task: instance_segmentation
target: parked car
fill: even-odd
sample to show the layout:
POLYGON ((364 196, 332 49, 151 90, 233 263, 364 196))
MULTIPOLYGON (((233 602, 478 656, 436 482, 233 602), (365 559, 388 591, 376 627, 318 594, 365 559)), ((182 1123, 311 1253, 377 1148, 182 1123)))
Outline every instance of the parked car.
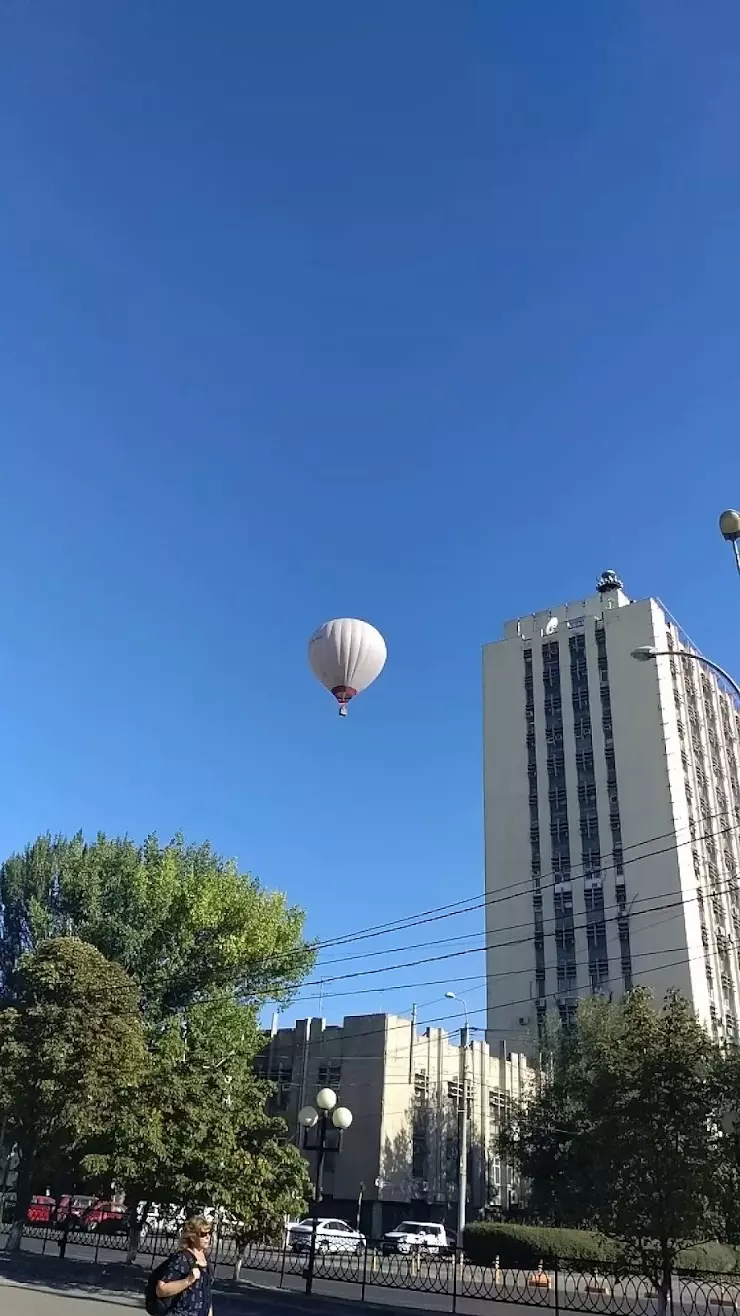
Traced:
POLYGON ((395 1229, 385 1234, 382 1241, 382 1251, 387 1254, 395 1253, 405 1255, 421 1252, 433 1255, 447 1254, 454 1249, 454 1242, 443 1224, 426 1222, 404 1221, 395 1229))
POLYGON ((70 1230, 93 1231, 101 1227, 106 1223, 123 1219, 126 1215, 125 1209, 110 1201, 97 1200, 90 1196, 65 1194, 58 1201, 49 1195, 38 1194, 33 1196, 26 1214, 27 1223, 36 1224, 65 1225, 68 1220, 70 1230))
MULTIPOLYGON (((320 1219, 316 1226, 316 1252, 321 1254, 332 1253, 347 1253, 361 1254, 365 1249, 366 1243, 365 1237, 342 1220, 334 1219, 320 1219)), ((289 1245, 294 1252, 310 1252, 313 1220, 309 1218, 290 1226, 288 1232, 289 1245)))
POLYGON ((58 1201, 54 1215, 54 1222, 63 1225, 69 1216, 69 1228, 73 1230, 84 1230, 88 1227, 85 1221, 86 1213, 93 1207, 95 1199, 90 1196, 76 1195, 72 1196, 65 1194, 58 1201))
POLYGON ((31 1224, 49 1224, 55 1217, 57 1203, 53 1197, 46 1195, 33 1195, 26 1212, 26 1221, 31 1224))
POLYGON ((82 1227, 89 1231, 107 1234, 116 1234, 128 1232, 129 1213, 124 1206, 111 1201, 100 1200, 94 1202, 84 1213, 82 1217, 82 1227))
MULTIPOLYGON (((152 1203, 148 1211, 146 1221, 149 1228, 168 1236, 176 1236, 181 1230, 187 1216, 183 1209, 169 1204, 152 1203)), ((140 1213, 142 1209, 141 1203, 139 1209, 140 1213)))

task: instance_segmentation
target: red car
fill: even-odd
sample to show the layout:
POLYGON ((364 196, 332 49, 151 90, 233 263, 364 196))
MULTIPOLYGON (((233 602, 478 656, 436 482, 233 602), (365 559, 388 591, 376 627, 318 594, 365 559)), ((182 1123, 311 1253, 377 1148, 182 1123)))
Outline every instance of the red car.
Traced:
POLYGON ((85 1212, 82 1218, 82 1227, 90 1231, 99 1230, 103 1232, 117 1232, 122 1229, 127 1218, 127 1213, 124 1207, 111 1201, 100 1200, 93 1203, 85 1212))
POLYGON ((27 1209, 26 1218, 29 1223, 37 1224, 48 1223, 53 1219, 56 1209, 56 1200, 50 1196, 36 1195, 32 1197, 30 1205, 27 1209))
POLYGON ((74 1228, 85 1228, 84 1220, 87 1211, 94 1207, 95 1198, 87 1196, 71 1196, 67 1194, 62 1196, 58 1202, 50 1195, 33 1195, 25 1217, 30 1224, 62 1224, 70 1215, 70 1225, 74 1228))

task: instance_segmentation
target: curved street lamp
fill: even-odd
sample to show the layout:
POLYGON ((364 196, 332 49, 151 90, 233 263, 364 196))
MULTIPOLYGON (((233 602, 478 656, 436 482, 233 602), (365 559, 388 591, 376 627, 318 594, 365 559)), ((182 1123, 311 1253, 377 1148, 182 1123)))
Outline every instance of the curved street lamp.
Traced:
POLYGON ((315 1128, 318 1124, 319 1136, 315 1181, 315 1190, 312 1214, 312 1224, 309 1260, 306 1275, 306 1293, 310 1295, 312 1291, 315 1261, 319 1203, 322 1197, 324 1160, 326 1144, 326 1138, 329 1122, 340 1132, 348 1129, 352 1125, 353 1116, 349 1108, 337 1105, 338 1097, 331 1088, 323 1088, 318 1093, 316 1099, 316 1108, 310 1105, 302 1108, 298 1115, 298 1122, 305 1129, 315 1128))
POLYGON ((446 999, 458 1001, 463 1007, 466 1025, 461 1030, 460 1048, 461 1064, 461 1082, 462 1092, 460 1105, 458 1151, 458 1204, 457 1221, 458 1243, 461 1248, 466 1222, 467 1169, 467 1062, 470 1033, 469 1012, 466 1000, 450 990, 445 993, 446 999))
POLYGON ((662 657, 680 657, 694 661, 708 668, 724 679, 733 691, 740 704, 740 685, 728 672, 712 660, 707 658, 700 654, 684 650, 659 650, 653 646, 641 646, 631 652, 632 658, 643 663, 662 657))
POLYGON ((720 515, 719 522, 720 531, 724 539, 731 544, 738 572, 740 575, 740 512, 734 509, 727 509, 720 515))

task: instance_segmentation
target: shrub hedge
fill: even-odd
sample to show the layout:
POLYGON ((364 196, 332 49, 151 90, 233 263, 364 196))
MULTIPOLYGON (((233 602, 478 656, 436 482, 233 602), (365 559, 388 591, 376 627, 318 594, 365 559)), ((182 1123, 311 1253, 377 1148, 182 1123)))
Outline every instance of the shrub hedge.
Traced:
POLYGON ((465 1227, 465 1255, 476 1264, 493 1265, 497 1256, 502 1266, 517 1268, 537 1267, 541 1259, 547 1267, 562 1258, 589 1264, 616 1262, 617 1250, 615 1245, 598 1234, 572 1229, 522 1225, 494 1222, 476 1222, 465 1227))
MULTIPOLYGON (((535 1268, 541 1260, 546 1267, 552 1267, 557 1260, 587 1269, 618 1266, 621 1250, 617 1243, 598 1234, 583 1230, 493 1222, 475 1222, 466 1227, 464 1240, 465 1254, 470 1261, 483 1265, 494 1265, 497 1256, 502 1266, 521 1269, 535 1268)), ((732 1246, 716 1242, 708 1242, 685 1250, 680 1254, 678 1264, 681 1269, 740 1274, 740 1258, 732 1246)))

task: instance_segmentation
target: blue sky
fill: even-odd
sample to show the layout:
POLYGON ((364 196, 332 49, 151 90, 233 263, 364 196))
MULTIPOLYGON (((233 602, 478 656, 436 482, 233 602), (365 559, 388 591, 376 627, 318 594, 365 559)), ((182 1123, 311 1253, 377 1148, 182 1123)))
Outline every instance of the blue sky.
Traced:
MULTIPOLYGON (((737 671, 740 595, 715 523, 722 507, 739 503, 738 418, 740 12, 734 0, 716 0, 710 12, 661 0, 499 2, 494 0, 256 5, 232 0, 5 0, 0 9, 1 297, 2 564, 0 836, 4 853, 47 828, 203 837, 306 907, 310 933, 324 938, 482 891, 479 652, 507 617, 589 592, 599 571, 615 566, 632 596, 659 594, 705 650, 737 671), (335 615, 367 616, 388 637, 388 669, 342 723, 306 668, 305 641, 315 625, 335 615)), ((325 1013, 425 1004, 426 1019, 445 1012, 442 992, 482 966, 467 957, 383 978, 418 985, 379 995, 324 996, 325 1013)), ((480 914, 431 927, 434 938, 478 931, 480 914)), ((471 1010, 483 1005, 482 979, 467 985, 471 1010)), ((372 947, 426 939, 421 930, 372 947)))

